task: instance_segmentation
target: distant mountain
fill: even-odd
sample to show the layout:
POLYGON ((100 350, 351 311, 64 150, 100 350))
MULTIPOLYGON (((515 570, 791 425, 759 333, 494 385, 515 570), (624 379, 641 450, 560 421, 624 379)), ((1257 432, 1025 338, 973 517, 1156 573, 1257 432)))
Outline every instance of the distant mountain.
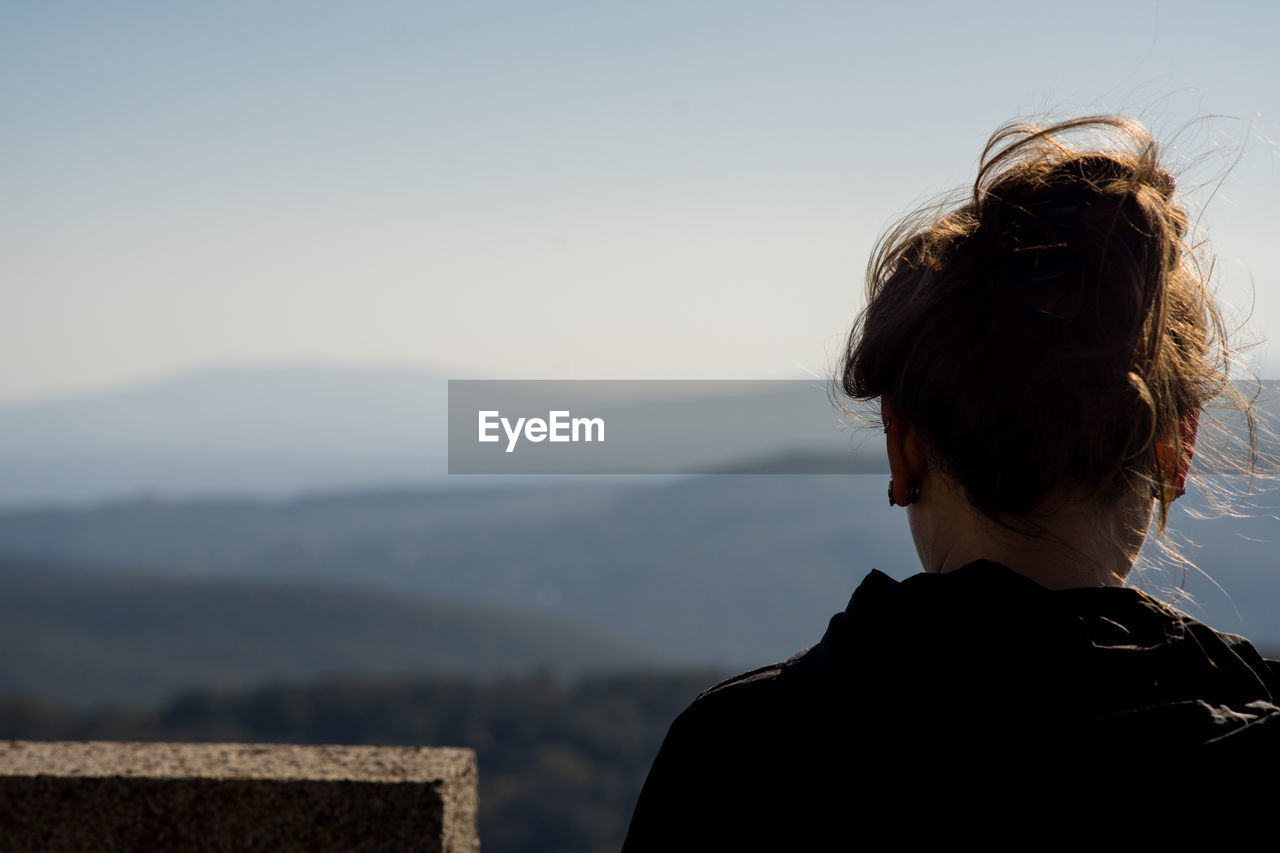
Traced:
POLYGON ((172 574, 308 584, 333 583, 482 604, 527 607, 613 634, 663 657, 722 666, 766 662, 816 641, 829 615, 844 605, 857 580, 873 566, 907 573, 914 558, 904 525, 885 528, 887 509, 879 479, 869 495, 856 477, 727 476, 596 487, 527 487, 316 496, 281 502, 243 500, 115 503, 87 510, 16 511, 0 515, 0 553, 148 569, 172 574))
POLYGON ((653 664, 656 658, 606 634, 513 608, 453 604, 405 595, 349 588, 234 580, 188 579, 131 573, 90 572, 61 565, 0 559, 0 694, 31 693, 72 703, 151 702, 192 686, 241 686, 273 679, 297 680, 339 675, 398 676, 447 673, 472 676, 512 675, 539 672, 570 674, 653 664))
MULTIPOLYGON (((145 497, 174 498, 232 494, 278 497, 309 490, 440 485, 450 469, 471 474, 674 473, 751 470, 761 459, 785 460, 783 453, 795 453, 798 466, 788 473, 809 472, 817 460, 830 472, 864 472, 885 469, 882 454, 860 455, 853 448, 857 434, 841 426, 847 420, 828 399, 828 386, 820 380, 768 382, 557 382, 457 383, 451 409, 448 379, 438 374, 408 369, 297 367, 204 371, 127 389, 33 403, 0 405, 0 507, 145 497), (458 441, 448 448, 450 426, 458 436, 475 437, 478 411, 495 406, 494 399, 531 417, 576 401, 595 415, 609 415, 608 442, 589 445, 525 441, 520 453, 508 454, 499 443, 458 441)), ((454 477, 450 484, 483 484, 483 477, 454 477)))
POLYGON ((285 493, 311 486, 424 483, 445 473, 446 378, 411 369, 298 367, 207 370, 122 390, 32 403, 0 405, 0 505, 96 500, 111 496, 147 494, 188 496, 201 493, 285 493))

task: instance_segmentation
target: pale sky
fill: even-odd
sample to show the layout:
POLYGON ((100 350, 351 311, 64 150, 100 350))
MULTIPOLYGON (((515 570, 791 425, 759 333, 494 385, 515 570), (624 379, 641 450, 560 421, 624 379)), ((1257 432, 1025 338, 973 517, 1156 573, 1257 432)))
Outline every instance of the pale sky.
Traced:
POLYGON ((1280 229, 1280 51, 1280 14, 1272 3, 1079 2, 1037 14, 1025 3, 604 2, 367 2, 0 2, 0 402, 120 386, 210 366, 326 363, 420 365, 455 378, 771 378, 828 373, 859 302, 870 245, 891 218, 932 193, 971 180, 983 141, 1003 121, 1032 112, 1130 111, 1167 139, 1198 116, 1218 115, 1181 133, 1169 159, 1189 186, 1213 185, 1244 150, 1205 214, 1228 302, 1251 314, 1251 333, 1274 341, 1257 366, 1266 379, 1280 376, 1280 267, 1273 248, 1280 229))

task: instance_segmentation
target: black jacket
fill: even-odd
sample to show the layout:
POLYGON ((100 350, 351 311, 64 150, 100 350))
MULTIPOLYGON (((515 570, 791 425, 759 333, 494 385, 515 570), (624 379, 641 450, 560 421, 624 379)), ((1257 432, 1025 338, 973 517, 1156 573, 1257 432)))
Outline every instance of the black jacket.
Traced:
POLYGON ((1218 632, 1128 587, 1049 590, 998 564, 981 560, 949 574, 920 574, 900 583, 874 570, 860 585, 845 611, 834 616, 821 643, 783 663, 739 675, 707 690, 673 723, 638 800, 624 850, 723 849, 840 849, 864 834, 870 820, 908 830, 922 803, 929 803, 932 822, 949 811, 953 823, 998 808, 1003 820, 1060 797, 1130 796, 1168 787, 1170 777, 1217 772, 1249 761, 1280 764, 1280 665, 1264 660, 1246 640, 1218 632))

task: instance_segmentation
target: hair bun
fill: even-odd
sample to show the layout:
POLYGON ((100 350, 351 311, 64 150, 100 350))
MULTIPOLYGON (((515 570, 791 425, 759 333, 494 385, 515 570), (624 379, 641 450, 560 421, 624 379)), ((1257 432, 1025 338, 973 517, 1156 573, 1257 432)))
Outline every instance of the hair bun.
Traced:
POLYGON ((1139 123, 1120 117, 1092 116, 1043 127, 1012 123, 995 132, 982 153, 977 179, 956 204, 922 208, 885 233, 868 267, 867 306, 850 334, 841 381, 846 395, 857 400, 889 395, 976 508, 993 516, 1025 514, 1055 489, 1112 498, 1165 477, 1155 449, 1161 441, 1178 441, 1179 420, 1220 392, 1237 401, 1225 374, 1226 334, 1207 277, 1185 242, 1188 214, 1175 197, 1176 182, 1159 161, 1157 145, 1139 123))

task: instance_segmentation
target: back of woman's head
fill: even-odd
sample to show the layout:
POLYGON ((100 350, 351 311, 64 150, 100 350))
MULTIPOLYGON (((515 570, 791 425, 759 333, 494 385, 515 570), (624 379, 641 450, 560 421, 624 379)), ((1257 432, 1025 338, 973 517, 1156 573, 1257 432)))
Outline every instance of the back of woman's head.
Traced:
POLYGON ((842 389, 855 400, 889 396, 920 435, 937 463, 964 488, 973 507, 995 518, 1027 515, 1048 496, 1069 493, 1107 501, 1135 488, 1172 480, 1183 435, 1178 425, 1225 389, 1229 393, 1224 329, 1204 272, 1187 243, 1188 213, 1175 197, 1175 181, 1159 162, 1157 146, 1141 124, 1118 117, 1089 117, 1040 128, 1016 124, 999 129, 984 150, 972 195, 950 210, 933 208, 912 215, 883 237, 868 269, 868 302, 847 343, 842 389), (1156 451, 1164 443, 1174 455, 1156 451))

